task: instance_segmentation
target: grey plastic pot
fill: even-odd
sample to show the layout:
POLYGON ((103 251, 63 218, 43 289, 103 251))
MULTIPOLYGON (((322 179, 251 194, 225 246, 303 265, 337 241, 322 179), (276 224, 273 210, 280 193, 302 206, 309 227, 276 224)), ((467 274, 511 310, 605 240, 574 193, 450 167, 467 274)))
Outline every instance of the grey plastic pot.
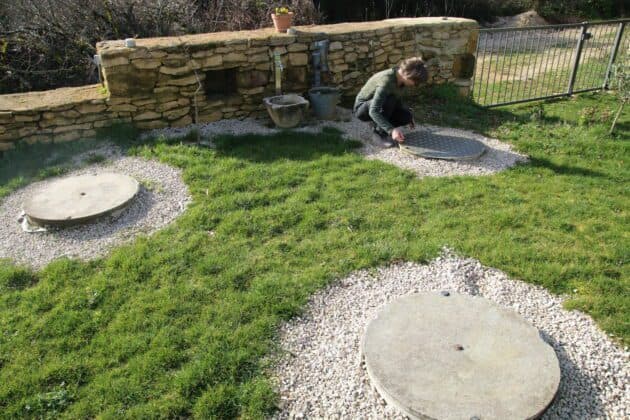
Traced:
POLYGON ((336 88, 332 87, 317 87, 309 90, 309 97, 314 114, 318 119, 327 120, 332 120, 337 117, 336 108, 340 101, 341 95, 340 91, 336 88))

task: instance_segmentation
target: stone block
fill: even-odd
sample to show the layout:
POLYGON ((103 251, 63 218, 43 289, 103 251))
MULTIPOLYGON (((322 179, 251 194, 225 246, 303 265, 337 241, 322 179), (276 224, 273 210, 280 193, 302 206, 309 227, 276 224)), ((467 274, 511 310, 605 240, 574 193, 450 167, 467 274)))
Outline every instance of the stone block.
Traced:
POLYGON ((61 117, 70 119, 77 118, 81 116, 81 113, 74 109, 70 109, 72 110, 62 111, 57 114, 61 116, 61 117))
POLYGON ((77 105, 75 109, 81 114, 85 114, 96 113, 104 111, 107 109, 107 106, 103 103, 99 104, 81 104, 77 105))
POLYGON ((348 63, 352 63, 356 61, 358 57, 357 53, 347 53, 345 57, 345 61, 348 63))
POLYGON ((112 106, 112 105, 127 104, 131 102, 131 99, 129 98, 113 98, 111 97, 106 100, 106 104, 112 106))
POLYGON ((78 124, 63 126, 56 127, 53 131, 54 134, 64 133, 72 131, 84 130, 92 128, 94 126, 90 123, 86 123, 82 124, 78 124))
POLYGON ((346 64, 335 64, 330 66, 330 71, 335 72, 340 72, 345 71, 349 69, 349 66, 346 64))
POLYGON ((136 121, 141 121, 152 120, 156 119, 161 118, 161 114, 153 111, 147 111, 134 116, 133 120, 136 121))
POLYGON ((209 68, 221 66, 223 63, 223 57, 220 55, 212 55, 214 56, 204 57, 206 58, 196 60, 196 61, 201 67, 202 68, 209 68))
POLYGON ((108 89, 112 96, 122 96, 124 97, 137 96, 151 93, 157 81, 158 73, 154 70, 143 70, 128 66, 125 72, 119 72, 112 74, 105 72, 105 76, 108 89))
POLYGON ((478 30, 474 30, 469 33, 468 40, 466 47, 466 53, 473 54, 476 52, 478 40, 479 32, 478 30))
POLYGON ((150 97, 152 98, 146 98, 136 99, 132 102, 134 106, 141 107, 146 105, 155 104, 157 101, 158 100, 154 97, 150 97))
POLYGON ((441 39, 443 40, 448 39, 450 38, 450 34, 448 32, 441 30, 435 30, 432 35, 433 38, 436 39, 441 39))
POLYGON ((474 55, 470 54, 463 54, 455 57, 453 63, 451 71, 454 77, 459 78, 466 79, 470 79, 473 75, 475 63, 475 59, 474 55))
POLYGON ((200 82, 201 81, 203 75, 199 75, 197 76, 193 74, 193 75, 188 76, 183 78, 172 78, 166 82, 166 85, 173 86, 185 86, 189 85, 198 84, 198 77, 200 82))
POLYGON ((193 120, 192 120, 191 116, 187 115, 186 116, 171 122, 170 125, 172 127, 184 127, 188 125, 192 124, 193 120))
POLYGON ((23 139, 29 144, 42 143, 49 143, 53 140, 53 136, 49 134, 39 134, 35 135, 32 135, 23 139))
POLYGON ((13 142, 8 142, 0 141, 0 152, 11 150, 14 146, 13 142))
POLYGON ((192 68, 187 64, 187 65, 179 67, 172 67, 162 66, 159 71, 160 73, 170 75, 177 76, 181 76, 186 75, 192 72, 192 68))
POLYGON ((293 43, 295 44, 290 44, 287 48, 288 52, 299 52, 306 51, 308 50, 308 46, 306 44, 302 43, 293 43))
POLYGON ((166 86, 162 87, 158 87, 153 90, 154 93, 160 95, 158 94, 169 93, 175 93, 179 92, 180 89, 178 87, 172 86, 166 86))
POLYGON ((129 58, 126 56, 118 56, 110 57, 106 55, 101 57, 102 59, 102 63, 103 67, 107 68, 109 67, 124 66, 129 64, 130 62, 129 58))
POLYGON ((331 52, 344 49, 343 48, 343 44, 342 43, 338 41, 334 41, 329 44, 329 51, 331 52))
POLYGON ((265 89, 263 86, 260 87, 248 89, 238 89, 238 93, 244 95, 258 95, 264 93, 265 89))
POLYGON ((248 62, 251 63, 257 63, 266 62, 270 61, 270 56, 266 53, 260 53, 262 54, 258 54, 250 56, 249 55, 248 62))
POLYGON ((73 119, 69 119, 58 117, 53 117, 55 118, 47 119, 42 119, 39 123, 39 127, 43 128, 44 129, 51 127, 62 125, 68 125, 73 124, 75 120, 73 119))
POLYGON ((76 131, 69 131, 71 132, 67 132, 54 135, 53 140, 54 143, 58 143, 77 140, 81 138, 82 137, 80 132, 76 131))
POLYGON ((137 109, 137 107, 131 104, 120 104, 122 105, 118 105, 110 106, 108 110, 108 111, 115 112, 135 112, 137 109))
POLYGON ((161 60, 157 59, 138 59, 132 61, 132 65, 137 68, 140 69, 155 69, 161 66, 162 64, 161 60))
POLYGON ((161 103, 156 106, 155 109, 158 112, 162 112, 169 111, 173 109, 179 108, 180 106, 177 100, 172 100, 172 101, 161 103))
POLYGON ((174 109, 163 113, 162 116, 168 120, 173 120, 178 119, 189 113, 190 109, 190 107, 183 107, 185 108, 174 109))
POLYGON ((289 53, 289 63, 293 66, 306 66, 308 63, 308 55, 305 53, 289 53))
POLYGON ((136 127, 143 130, 160 129, 168 127, 168 122, 161 120, 155 120, 151 121, 140 121, 136 123, 135 124, 136 127))
POLYGON ((205 113, 200 113, 199 115, 199 119, 198 124, 199 122, 204 123, 213 122, 221 120, 223 117, 223 112, 219 111, 213 111, 215 112, 205 113))
POLYGON ((285 46, 293 43, 296 42, 296 37, 292 36, 271 36, 268 41, 269 45, 274 46, 279 46, 283 45, 285 46))
POLYGON ((14 118, 14 121, 19 122, 33 122, 37 121, 41 118, 41 114, 16 114, 14 118))
POLYGON ((232 52, 223 56, 223 61, 227 63, 232 63, 245 62, 247 61, 247 57, 244 53, 236 52, 232 52))
POLYGON ((20 138, 31 135, 37 132, 38 130, 37 126, 29 126, 31 127, 26 127, 19 129, 17 133, 20 138))
POLYGON ((247 89, 256 88, 261 86, 265 86, 269 81, 269 72, 265 72, 257 70, 252 71, 240 72, 236 73, 236 83, 238 88, 242 88, 247 89))

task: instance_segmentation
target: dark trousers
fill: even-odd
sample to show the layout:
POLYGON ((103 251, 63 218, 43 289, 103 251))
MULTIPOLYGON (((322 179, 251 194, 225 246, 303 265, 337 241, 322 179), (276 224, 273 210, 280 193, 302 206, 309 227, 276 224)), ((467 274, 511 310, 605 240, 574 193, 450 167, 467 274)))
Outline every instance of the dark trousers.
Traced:
MULTIPOLYGON (((413 116, 410 110, 402 105, 402 101, 393 95, 389 95, 386 99, 381 110, 382 115, 395 127, 404 126, 410 124, 413 120, 413 116)), ((362 103, 355 108, 354 112, 357 118, 362 121, 373 121, 369 114, 370 107, 372 101, 370 100, 362 103)))

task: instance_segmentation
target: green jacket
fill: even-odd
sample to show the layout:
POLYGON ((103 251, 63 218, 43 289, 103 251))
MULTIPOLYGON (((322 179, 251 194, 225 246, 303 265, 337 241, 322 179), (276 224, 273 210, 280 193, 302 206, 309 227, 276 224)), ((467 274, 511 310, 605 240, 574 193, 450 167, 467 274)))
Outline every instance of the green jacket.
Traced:
POLYGON ((393 68, 381 71, 375 74, 367 81, 358 94, 355 100, 354 111, 363 103, 370 100, 372 101, 370 105, 369 114, 372 119, 377 125, 389 134, 394 128, 390 122, 382 115, 382 110, 385 100, 389 95, 393 95, 398 98, 402 97, 404 87, 398 87, 396 75, 398 67, 393 68))

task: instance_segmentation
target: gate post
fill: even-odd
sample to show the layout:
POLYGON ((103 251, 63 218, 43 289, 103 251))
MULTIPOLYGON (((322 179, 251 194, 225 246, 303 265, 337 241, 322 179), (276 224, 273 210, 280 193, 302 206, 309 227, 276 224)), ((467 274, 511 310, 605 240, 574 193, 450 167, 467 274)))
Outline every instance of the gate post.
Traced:
POLYGON ((619 25, 613 46, 611 52, 611 53, 602 88, 607 90, 609 86, 608 86, 613 64, 616 58, 621 41, 623 34, 625 26, 625 22, 621 22, 619 25))
POLYGON ((588 22, 583 22, 581 32, 576 47, 576 51, 575 58, 573 63, 569 82, 567 90, 567 95, 571 95, 573 93, 573 89, 581 56, 584 43, 584 41, 590 38, 591 34, 587 32, 588 22))

